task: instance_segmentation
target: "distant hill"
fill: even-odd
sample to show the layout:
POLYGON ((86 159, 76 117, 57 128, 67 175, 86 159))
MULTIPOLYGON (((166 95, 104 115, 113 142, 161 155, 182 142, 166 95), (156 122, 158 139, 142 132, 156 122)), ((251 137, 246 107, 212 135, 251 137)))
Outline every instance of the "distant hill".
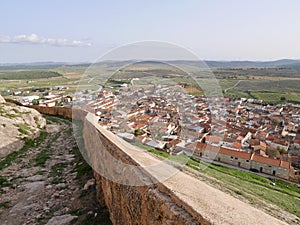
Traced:
MULTIPOLYGON (((221 68, 225 69, 230 68, 289 68, 293 69, 300 70, 300 60, 288 59, 280 59, 282 60, 268 61, 215 61, 211 60, 201 61, 192 61, 178 60, 166 61, 167 64, 169 62, 173 64, 193 66, 202 68, 207 66, 211 68, 221 68)), ((52 69, 59 68, 67 66, 68 67, 87 67, 91 65, 90 63, 77 63, 55 62, 33 62, 35 63, 13 64, 0 64, 0 70, 18 70, 25 69, 29 70, 42 69, 52 69)), ((97 64, 101 65, 105 65, 109 67, 117 67, 121 66, 125 64, 135 63, 140 60, 128 60, 126 61, 104 61, 97 64)))
POLYGON ((232 68, 249 67, 253 68, 260 67, 268 68, 273 67, 278 67, 291 68, 290 65, 300 64, 300 60, 295 60, 285 59, 281 59, 283 60, 269 61, 206 61, 206 62, 209 67, 220 68, 232 68))

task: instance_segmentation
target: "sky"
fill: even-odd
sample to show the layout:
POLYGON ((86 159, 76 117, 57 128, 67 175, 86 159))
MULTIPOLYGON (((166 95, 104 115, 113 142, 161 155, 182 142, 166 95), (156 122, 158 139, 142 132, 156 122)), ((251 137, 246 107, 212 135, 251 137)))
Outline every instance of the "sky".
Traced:
POLYGON ((137 0, 74 0, 70 1, 52 0, 18 0, 2 0, 0 4, 0 63, 14 63, 47 61, 66 62, 88 62, 93 61, 112 49, 129 43, 150 40, 168 42, 182 46, 195 53, 200 59, 207 60, 272 60, 288 58, 293 59, 300 59, 300 1, 296 0, 169 0, 153 0, 149 1, 137 0))

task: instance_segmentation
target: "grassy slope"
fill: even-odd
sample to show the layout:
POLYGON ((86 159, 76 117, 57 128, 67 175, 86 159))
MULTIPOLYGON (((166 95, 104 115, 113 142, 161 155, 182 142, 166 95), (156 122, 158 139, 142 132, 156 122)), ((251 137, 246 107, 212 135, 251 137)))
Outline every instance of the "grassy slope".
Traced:
MULTIPOLYGON (((300 209, 299 205, 300 193, 300 188, 293 184, 279 179, 271 179, 260 176, 256 174, 246 172, 218 165, 210 164, 190 157, 190 159, 183 155, 175 156, 170 156, 169 154, 135 142, 134 144, 154 154, 164 158, 168 158, 174 161, 185 163, 187 167, 199 172, 200 179, 202 175, 209 176, 204 178, 204 181, 209 183, 216 187, 226 191, 235 196, 240 197, 251 204, 262 207, 265 203, 273 204, 286 211, 299 217, 300 217, 300 209), (271 183, 273 182, 277 184, 274 187, 271 183)), ((276 209, 270 208, 271 213, 275 214, 276 209)))

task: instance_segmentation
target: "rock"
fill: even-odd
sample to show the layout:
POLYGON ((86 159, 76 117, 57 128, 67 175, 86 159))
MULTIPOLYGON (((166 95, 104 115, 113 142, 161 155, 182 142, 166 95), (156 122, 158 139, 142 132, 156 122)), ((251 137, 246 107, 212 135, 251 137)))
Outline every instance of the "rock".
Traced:
POLYGON ((27 177, 26 180, 31 181, 41 181, 45 179, 45 176, 41 175, 33 175, 35 176, 27 177))
POLYGON ((39 112, 33 109, 16 105, 5 103, 1 100, 2 97, 0 96, 0 107, 1 111, 0 116, 0 158, 1 158, 13 151, 20 149, 24 144, 23 138, 34 138, 38 136, 40 129, 46 125, 46 121, 39 112))
POLYGON ((46 129, 47 132, 50 133, 57 133, 61 131, 62 127, 60 125, 54 124, 47 124, 46 129))
POLYGON ((8 187, 3 187, 2 190, 2 191, 6 193, 11 189, 8 187))
POLYGON ((64 183, 60 183, 56 185, 56 188, 61 189, 65 188, 68 186, 64 183))
POLYGON ((6 102, 4 98, 0 95, 0 103, 5 103, 6 102))
POLYGON ((52 189, 53 187, 53 186, 49 184, 49 185, 46 186, 46 189, 52 189))
POLYGON ((21 202, 17 204, 11 209, 10 213, 13 215, 17 215, 16 216, 24 214, 30 213, 34 211, 36 211, 39 206, 37 203, 28 204, 27 202, 21 202))
POLYGON ((95 179, 92 179, 88 180, 86 184, 85 184, 83 189, 86 190, 87 190, 91 187, 95 185, 95 179))
POLYGON ((54 193, 52 196, 53 199, 57 199, 61 197, 60 196, 59 193, 54 193))
POLYGON ((45 186, 45 182, 43 181, 38 181, 36 182, 28 183, 24 185, 26 189, 29 189, 29 193, 36 192, 40 190, 45 186))
POLYGON ((65 214, 67 215, 57 216, 56 216, 50 219, 46 225, 65 225, 69 224, 72 220, 77 218, 77 216, 73 216, 69 214, 65 214))

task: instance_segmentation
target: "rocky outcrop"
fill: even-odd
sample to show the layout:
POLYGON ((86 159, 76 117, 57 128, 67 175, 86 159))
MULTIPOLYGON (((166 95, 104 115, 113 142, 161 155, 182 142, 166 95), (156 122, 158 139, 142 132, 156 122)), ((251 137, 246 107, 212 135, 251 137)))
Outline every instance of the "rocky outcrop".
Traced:
POLYGON ((0 104, 0 158, 4 157, 4 156, 13 151, 15 151, 22 147, 24 143, 24 138, 33 138, 38 136, 40 129, 46 125, 46 121, 39 112, 33 109, 28 108, 15 105, 11 103, 5 103, 5 101, 0 104))
POLYGON ((0 103, 5 103, 5 99, 0 95, 0 103))

